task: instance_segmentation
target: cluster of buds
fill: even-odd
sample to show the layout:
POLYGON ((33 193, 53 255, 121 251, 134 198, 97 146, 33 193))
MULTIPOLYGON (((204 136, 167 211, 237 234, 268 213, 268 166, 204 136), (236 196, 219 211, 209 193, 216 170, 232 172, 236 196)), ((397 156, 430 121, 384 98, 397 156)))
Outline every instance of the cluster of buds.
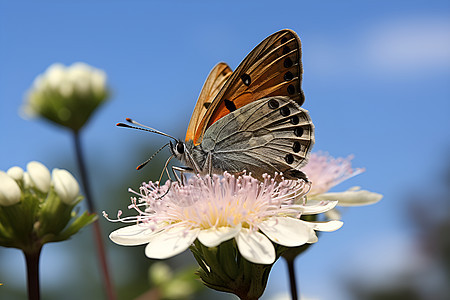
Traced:
POLYGON ((58 63, 52 65, 42 74, 37 77, 27 94, 23 108, 23 112, 28 116, 39 116, 58 124, 76 131, 82 128, 96 108, 106 100, 109 94, 106 82, 106 75, 104 71, 95 68, 84 63, 79 62, 67 67, 58 63))
POLYGON ((35 161, 27 164, 26 171, 16 166, 11 168, 6 172, 0 171, 0 246, 19 248, 27 252, 31 252, 41 248, 45 243, 65 240, 96 219, 96 215, 85 212, 81 215, 76 214, 72 209, 84 198, 80 195, 78 182, 67 170, 54 168, 51 173, 44 165, 35 161))

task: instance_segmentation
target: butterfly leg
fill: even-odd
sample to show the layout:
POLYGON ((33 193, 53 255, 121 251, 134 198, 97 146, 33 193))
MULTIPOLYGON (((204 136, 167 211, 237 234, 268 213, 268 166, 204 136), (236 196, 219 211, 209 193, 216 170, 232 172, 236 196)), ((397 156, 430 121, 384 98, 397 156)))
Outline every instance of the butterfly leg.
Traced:
POLYGON ((173 173, 180 185, 184 185, 186 180, 186 175, 185 177, 184 173, 193 173, 193 169, 189 167, 184 167, 172 166, 172 171, 173 173), (176 172, 176 171, 180 172, 180 177, 176 172))

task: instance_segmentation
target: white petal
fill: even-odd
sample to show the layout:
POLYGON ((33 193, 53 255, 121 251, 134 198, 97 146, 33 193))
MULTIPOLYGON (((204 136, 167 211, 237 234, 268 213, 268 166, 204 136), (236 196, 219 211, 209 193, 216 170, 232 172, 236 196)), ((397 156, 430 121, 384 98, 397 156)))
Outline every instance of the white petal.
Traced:
POLYGON ((372 204, 377 202, 382 199, 383 195, 365 190, 354 190, 350 189, 350 190, 344 192, 334 193, 326 193, 316 196, 315 199, 324 200, 335 200, 339 201, 338 206, 359 206, 372 204))
POLYGON ((207 247, 215 247, 223 242, 233 238, 238 234, 241 229, 240 223, 239 226, 233 227, 224 227, 212 228, 201 230, 198 236, 200 243, 207 247))
POLYGON ((259 229, 274 242, 281 245, 289 247, 293 247, 302 245, 306 243, 309 239, 310 227, 305 224, 301 220, 289 217, 273 217, 264 221, 259 225, 259 229))
POLYGON ((109 237, 113 242, 120 245, 131 246, 145 244, 149 242, 161 229, 162 225, 158 226, 160 227, 153 228, 146 224, 135 224, 137 225, 132 225, 121 228, 112 232, 109 237))
POLYGON ((13 179, 17 181, 22 180, 24 172, 23 169, 17 166, 13 166, 15 167, 12 167, 7 170, 7 174, 13 179))
POLYGON ((62 201, 68 205, 71 205, 77 198, 79 194, 79 187, 78 183, 74 177, 67 170, 54 168, 52 172, 53 183, 55 191, 62 201))
POLYGON ((323 222, 311 222, 300 220, 310 227, 315 230, 322 231, 326 231, 331 232, 329 231, 334 231, 342 227, 343 223, 342 221, 335 220, 323 222))
POLYGON ((318 238, 314 230, 311 229, 310 231, 310 235, 308 241, 306 242, 310 244, 312 243, 316 243, 318 240, 318 238))
MULTIPOLYGON (((302 214, 304 215, 317 214, 325 212, 334 208, 338 203, 337 201, 323 201, 322 199, 318 199, 315 195, 314 198, 308 199, 306 205, 302 207, 302 214)), ((332 200, 334 199, 329 199, 332 200)))
POLYGON ((181 253, 187 249, 194 242, 198 235, 200 231, 198 228, 189 230, 185 227, 173 227, 169 229, 162 232, 154 237, 146 247, 145 252, 146 256, 150 258, 157 259, 165 259, 176 255, 181 253))
POLYGON ((21 191, 18 185, 14 179, 7 175, 8 174, 0 170, 0 205, 3 206, 8 206, 13 205, 19 202, 20 202, 21 195, 21 191))
POLYGON ((27 164, 27 172, 29 175, 33 185, 39 190, 42 192, 46 193, 49 191, 51 183, 51 178, 49 170, 41 163, 36 161, 32 161, 27 164))
POLYGON ((241 255, 249 261, 254 263, 261 264, 272 264, 275 260, 275 250, 273 245, 268 238, 264 235, 258 232, 243 228, 236 237, 237 246, 241 255))

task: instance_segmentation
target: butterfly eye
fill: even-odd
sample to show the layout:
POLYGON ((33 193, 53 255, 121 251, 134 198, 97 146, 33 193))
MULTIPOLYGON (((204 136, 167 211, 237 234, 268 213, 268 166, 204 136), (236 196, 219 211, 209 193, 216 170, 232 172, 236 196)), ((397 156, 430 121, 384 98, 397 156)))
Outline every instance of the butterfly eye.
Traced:
POLYGON ((183 154, 184 152, 184 144, 180 142, 178 142, 176 146, 176 149, 178 153, 183 154))

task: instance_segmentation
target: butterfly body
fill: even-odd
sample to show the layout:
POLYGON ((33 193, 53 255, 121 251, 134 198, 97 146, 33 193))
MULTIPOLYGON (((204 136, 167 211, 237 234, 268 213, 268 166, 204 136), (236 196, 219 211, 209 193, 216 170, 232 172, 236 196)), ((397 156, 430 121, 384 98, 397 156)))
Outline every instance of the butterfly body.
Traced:
MULTIPOLYGON (((283 173, 284 177, 290 179, 307 178, 299 169, 307 162, 309 153, 314 143, 314 127, 307 111, 300 107, 305 100, 301 85, 303 70, 301 60, 301 42, 295 32, 285 28, 269 36, 254 48, 234 71, 226 63, 219 63, 212 70, 205 81, 188 126, 184 142, 171 137, 176 143, 170 142, 171 157, 176 157, 188 166, 177 169, 204 175, 224 172, 235 173, 250 172, 254 177, 261 178, 263 174, 283 173)), ((171 136, 150 128, 146 130, 170 137, 171 136)), ((139 170, 154 156, 139 166, 139 170)))

